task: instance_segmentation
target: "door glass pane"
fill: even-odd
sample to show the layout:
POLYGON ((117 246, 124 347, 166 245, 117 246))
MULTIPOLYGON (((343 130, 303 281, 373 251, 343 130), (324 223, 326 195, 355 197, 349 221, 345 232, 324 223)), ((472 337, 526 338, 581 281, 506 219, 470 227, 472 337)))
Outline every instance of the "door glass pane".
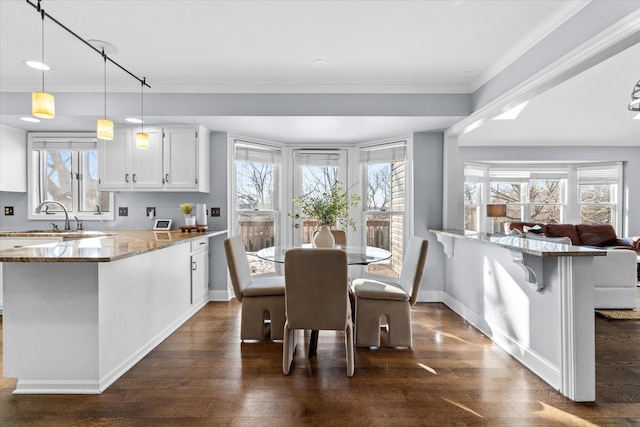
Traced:
MULTIPOLYGON (((54 200, 63 204, 70 213, 73 207, 72 182, 72 152, 69 150, 45 150, 41 153, 44 155, 44 175, 42 192, 44 196, 43 200, 54 200)), ((43 210, 55 211, 61 209, 53 205, 46 205, 43 210)))
POLYGON ((242 236, 248 256, 249 265, 252 274, 261 274, 275 272, 275 263, 270 261, 265 261, 258 258, 255 253, 261 249, 275 245, 275 214, 266 212, 238 212, 237 228, 235 234, 242 236))
POLYGON ((79 194, 80 200, 80 211, 89 212, 95 212, 99 210, 103 212, 109 210, 109 192, 98 191, 98 156, 97 151, 80 151, 81 171, 80 169, 81 179, 79 182, 80 190, 79 194))
POLYGON ((366 225, 365 237, 366 245, 378 247, 391 251, 392 256, 389 260, 379 263, 367 265, 366 272, 378 274, 395 278, 399 277, 402 266, 403 252, 404 218, 405 161, 390 161, 389 162, 367 163, 367 183, 366 208, 369 212, 365 215, 366 225))

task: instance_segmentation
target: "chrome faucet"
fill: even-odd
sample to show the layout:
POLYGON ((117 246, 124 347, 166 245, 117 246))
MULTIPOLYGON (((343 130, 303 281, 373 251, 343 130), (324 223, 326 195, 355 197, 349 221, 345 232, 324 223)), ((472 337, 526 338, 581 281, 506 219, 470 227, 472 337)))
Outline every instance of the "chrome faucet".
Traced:
POLYGON ((42 207, 47 204, 54 204, 60 206, 64 212, 65 216, 65 223, 64 230, 69 232, 70 228, 69 217, 68 212, 64 205, 54 200, 46 200, 42 202, 35 208, 35 213, 36 213, 40 214, 42 210, 42 207))

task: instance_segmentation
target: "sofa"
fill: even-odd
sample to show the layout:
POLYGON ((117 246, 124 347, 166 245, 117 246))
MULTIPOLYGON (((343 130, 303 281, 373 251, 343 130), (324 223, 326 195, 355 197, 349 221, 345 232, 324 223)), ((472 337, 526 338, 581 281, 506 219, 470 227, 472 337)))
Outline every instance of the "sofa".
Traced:
POLYGON ((508 225, 508 229, 511 234, 521 234, 526 238, 551 241, 558 243, 576 246, 586 246, 609 251, 606 257, 594 257, 593 270, 589 276, 593 278, 594 286, 594 301, 596 309, 633 309, 637 307, 638 290, 636 289, 640 275, 638 260, 640 253, 640 236, 622 238, 618 238, 612 226, 607 224, 546 224, 530 222, 513 222, 508 225))

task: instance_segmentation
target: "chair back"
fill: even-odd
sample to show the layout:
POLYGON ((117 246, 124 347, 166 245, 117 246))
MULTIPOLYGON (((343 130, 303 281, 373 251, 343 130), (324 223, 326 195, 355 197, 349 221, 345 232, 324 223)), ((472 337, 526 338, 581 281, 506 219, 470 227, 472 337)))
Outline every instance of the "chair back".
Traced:
POLYGON ((413 235, 409 240, 402 267, 399 283, 404 290, 410 294, 410 302, 411 306, 415 305, 418 298, 426 261, 428 246, 428 240, 413 235))
MULTIPOLYGON (((346 232, 343 230, 334 229, 330 230, 334 238, 334 244, 342 246, 346 246, 346 232)), ((313 233, 313 237, 315 237, 318 232, 316 229, 313 233)))
POLYGON ((224 240, 224 245, 227 263, 236 299, 240 302, 242 301, 244 289, 251 283, 252 279, 249 265, 243 240, 239 234, 228 238, 224 240))
POLYGON ((343 230, 331 230, 332 236, 333 234, 334 240, 336 245, 346 246, 346 232, 343 230))
POLYGON ((345 330, 350 312, 348 292, 348 269, 346 252, 340 249, 302 248, 295 248, 287 251, 285 255, 285 303, 287 323, 291 329, 332 330, 345 330))

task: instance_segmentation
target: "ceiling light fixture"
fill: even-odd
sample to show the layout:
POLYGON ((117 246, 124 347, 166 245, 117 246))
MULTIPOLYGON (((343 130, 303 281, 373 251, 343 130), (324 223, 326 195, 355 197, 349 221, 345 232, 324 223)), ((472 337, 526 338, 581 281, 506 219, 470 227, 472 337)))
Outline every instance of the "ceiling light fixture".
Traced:
POLYGON ((38 61, 30 60, 26 60, 28 61, 24 61, 24 64, 28 66, 37 70, 44 71, 49 71, 51 68, 46 64, 42 63, 38 61))
MULTIPOLYGON (((78 39, 102 56, 105 62, 105 69, 107 60, 140 82, 144 86, 150 87, 147 83, 113 60, 105 52, 118 52, 115 47, 99 40, 90 40, 99 47, 97 47, 74 32, 46 12, 41 6, 41 0, 35 4, 29 0, 25 1, 41 15, 42 21, 42 60, 40 64, 44 66, 44 18, 46 17, 78 39), (97 48, 102 46, 102 50, 97 48)), ((37 117, 49 119, 55 117, 55 109, 54 98, 52 94, 44 92, 44 68, 42 74, 42 92, 33 92, 32 97, 32 114, 37 117)), ((106 70, 105 72, 105 121, 106 119, 106 70)))
POLYGON ((27 122, 38 123, 40 122, 40 120, 34 117, 28 117, 24 116, 26 117, 21 117, 20 119, 27 122))
POLYGON ((105 140, 113 140, 113 121, 106 119, 107 103, 107 90, 106 67, 107 57, 103 50, 102 54, 104 62, 104 118, 97 121, 97 138, 105 140))
POLYGON ((635 86, 633 90, 632 89, 631 98, 632 100, 628 106, 628 109, 631 111, 640 112, 640 81, 638 81, 635 86))
POLYGON ((142 119, 134 118, 128 117, 130 118, 125 118, 125 122, 126 121, 130 123, 138 124, 143 123, 142 119))
POLYGON ((148 134, 144 133, 144 93, 145 79, 144 76, 141 85, 141 132, 136 133, 136 148, 141 149, 148 149, 149 145, 149 138, 148 134))
POLYGON ((526 101, 522 103, 493 118, 493 120, 512 120, 516 119, 521 112, 526 106, 528 103, 528 101, 526 101))
MULTIPOLYGON (((54 97, 51 93, 45 92, 44 75, 44 67, 42 70, 42 91, 32 93, 32 115, 42 119, 51 119, 55 118, 55 101, 54 97)), ((38 12, 40 12, 42 21, 41 22, 41 55, 42 53, 41 64, 44 64, 45 37, 44 32, 44 25, 45 11, 41 8, 39 0, 37 7, 38 12)))

